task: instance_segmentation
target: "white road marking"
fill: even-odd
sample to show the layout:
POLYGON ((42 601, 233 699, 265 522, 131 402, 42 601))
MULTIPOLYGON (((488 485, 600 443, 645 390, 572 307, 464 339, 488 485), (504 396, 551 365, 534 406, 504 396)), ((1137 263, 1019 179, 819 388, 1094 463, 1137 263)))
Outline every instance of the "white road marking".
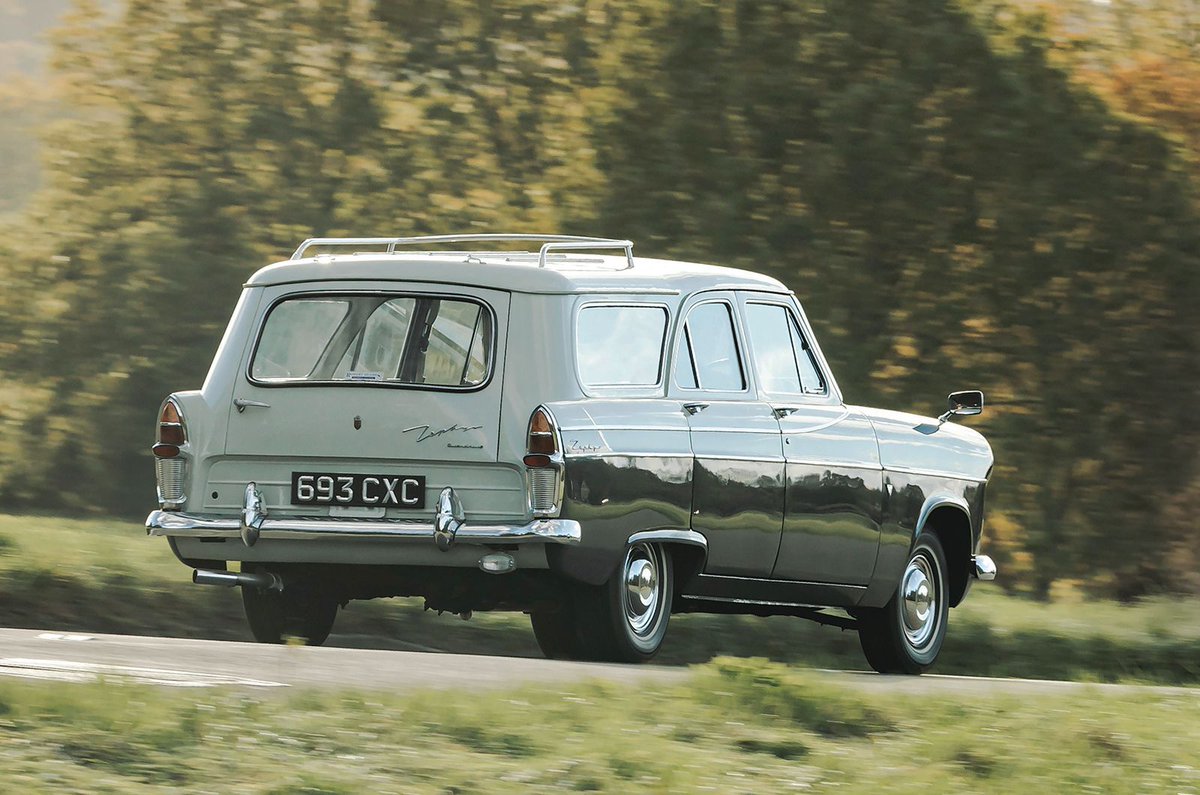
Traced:
POLYGON ((140 683, 176 687, 207 687, 227 685, 269 688, 290 686, 283 683, 216 674, 165 669, 110 665, 62 660, 21 658, 0 658, 0 674, 30 679, 79 682, 97 681, 101 678, 115 678, 132 680, 140 683))
POLYGON ((94 637, 89 635, 68 634, 50 633, 40 633, 37 638, 44 640, 88 641, 94 640, 94 637))

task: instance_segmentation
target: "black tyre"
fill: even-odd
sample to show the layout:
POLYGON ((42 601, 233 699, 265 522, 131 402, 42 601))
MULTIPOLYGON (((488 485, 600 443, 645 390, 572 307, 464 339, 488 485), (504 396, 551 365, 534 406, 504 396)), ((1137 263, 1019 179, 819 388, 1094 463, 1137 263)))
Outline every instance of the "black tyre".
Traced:
POLYGON ((649 661, 657 654, 665 638, 671 612, 674 587, 672 557, 663 545, 651 542, 640 542, 631 545, 626 551, 619 568, 605 585, 595 588, 580 588, 575 595, 575 615, 581 656, 590 659, 637 663, 649 661))
POLYGON ((914 547, 895 593, 884 608, 865 608, 858 611, 860 645, 869 664, 880 673, 921 674, 932 666, 941 650, 947 627, 948 603, 945 554, 939 539, 931 533, 921 535, 914 547))
POLYGON ((542 609, 530 611, 530 616, 533 632, 538 645, 544 656, 550 659, 578 659, 580 655, 580 645, 577 638, 577 623, 569 601, 566 606, 558 609, 542 609))
POLYGON ((338 604, 336 600, 315 590, 306 589, 300 586, 291 586, 282 591, 265 590, 249 587, 242 587, 243 605, 251 633, 256 641, 262 643, 281 644, 289 638, 301 638, 308 646, 321 646, 328 638, 336 617, 338 604))

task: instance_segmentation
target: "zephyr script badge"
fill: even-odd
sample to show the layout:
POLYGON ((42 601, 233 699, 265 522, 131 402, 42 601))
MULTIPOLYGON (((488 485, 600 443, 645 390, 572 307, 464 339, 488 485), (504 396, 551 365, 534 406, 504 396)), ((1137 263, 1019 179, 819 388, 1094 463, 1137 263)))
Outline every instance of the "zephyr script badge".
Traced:
POLYGON ((463 432, 481 429, 482 425, 468 426, 462 426, 455 424, 443 429, 431 430, 429 424, 423 424, 410 427, 403 430, 402 433, 408 433, 414 431, 420 431, 416 440, 418 443, 453 432, 463 432))

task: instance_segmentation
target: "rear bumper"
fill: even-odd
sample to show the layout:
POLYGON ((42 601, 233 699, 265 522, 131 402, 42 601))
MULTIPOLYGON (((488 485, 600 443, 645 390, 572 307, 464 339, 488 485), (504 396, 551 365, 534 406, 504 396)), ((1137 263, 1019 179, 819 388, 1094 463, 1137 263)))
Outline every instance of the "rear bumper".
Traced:
POLYGON ((421 540, 435 542, 440 549, 449 549, 452 544, 499 545, 535 543, 578 544, 582 537, 581 525, 576 521, 563 519, 536 519, 523 525, 491 524, 470 525, 464 520, 462 508, 452 490, 448 488, 440 495, 437 508, 429 521, 287 517, 273 518, 269 516, 255 485, 247 485, 243 511, 240 517, 206 515, 156 510, 146 518, 148 535, 187 538, 242 538, 246 546, 252 546, 260 539, 315 540, 333 538, 345 539, 350 538, 421 540))
MULTIPOLYGON (((390 538, 435 541, 434 522, 337 520, 296 518, 266 519, 261 524, 259 537, 267 539, 290 539, 299 540, 329 538, 390 538)), ((509 544, 531 542, 574 544, 581 540, 580 524, 574 520, 546 519, 533 521, 523 525, 465 525, 459 528, 455 536, 455 543, 482 544, 509 544)), ((148 535, 199 538, 238 538, 242 533, 239 519, 154 510, 146 519, 148 535)))

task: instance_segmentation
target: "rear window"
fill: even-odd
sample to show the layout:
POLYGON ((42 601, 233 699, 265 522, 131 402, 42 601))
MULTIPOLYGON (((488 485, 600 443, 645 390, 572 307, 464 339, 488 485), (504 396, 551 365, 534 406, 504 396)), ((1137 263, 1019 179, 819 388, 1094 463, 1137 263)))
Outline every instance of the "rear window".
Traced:
POLYGON ((666 308, 655 306, 594 305, 583 308, 579 313, 576 340, 580 378, 585 386, 652 386, 659 383, 667 319, 666 308))
POLYGON ((480 302, 466 298, 424 295, 328 295, 288 298, 272 306, 262 329, 250 367, 250 378, 258 383, 333 382, 360 382, 448 388, 474 388, 485 384, 491 370, 494 323, 491 311, 480 302))

